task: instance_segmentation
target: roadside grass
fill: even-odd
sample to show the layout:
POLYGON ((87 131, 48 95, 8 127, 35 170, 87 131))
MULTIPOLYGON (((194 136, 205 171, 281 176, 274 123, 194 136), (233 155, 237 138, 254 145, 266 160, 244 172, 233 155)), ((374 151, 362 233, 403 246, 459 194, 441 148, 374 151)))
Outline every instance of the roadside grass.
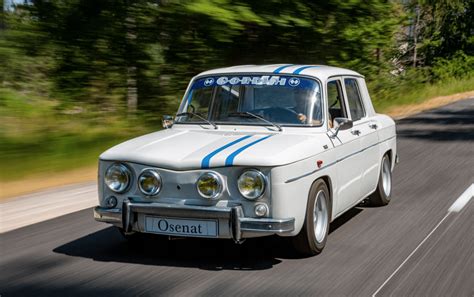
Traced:
POLYGON ((10 90, 0 88, 0 182, 7 182, 35 177, 47 177, 54 173, 65 172, 82 168, 96 166, 100 153, 113 146, 127 139, 150 132, 152 127, 141 124, 138 118, 126 118, 113 111, 98 111, 89 109, 83 105, 66 108, 60 107, 58 102, 15 92, 10 90))
POLYGON ((377 112, 382 113, 386 113, 394 108, 407 105, 416 105, 438 96, 445 96, 474 90, 474 76, 462 79, 452 79, 445 81, 441 81, 434 84, 424 83, 426 84, 412 84, 402 85, 397 88, 385 91, 371 92, 371 86, 369 83, 369 91, 371 95, 372 101, 377 112))

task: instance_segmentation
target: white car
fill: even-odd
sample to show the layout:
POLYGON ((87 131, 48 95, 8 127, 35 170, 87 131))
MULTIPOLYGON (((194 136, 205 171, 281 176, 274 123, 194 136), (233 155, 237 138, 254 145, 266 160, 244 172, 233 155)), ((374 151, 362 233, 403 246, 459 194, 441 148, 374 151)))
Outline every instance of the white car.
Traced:
POLYGON ((351 70, 319 65, 291 65, 240 66, 217 69, 201 73, 191 80, 175 118, 169 116, 164 118, 163 124, 167 129, 130 140, 109 149, 100 156, 99 169, 99 205, 94 210, 95 220, 113 224, 129 237, 134 233, 151 233, 169 236, 227 238, 239 243, 247 238, 272 235, 293 237, 294 247, 303 254, 312 255, 322 252, 327 239, 330 222, 365 199, 376 205, 386 205, 390 200, 392 189, 392 171, 397 160, 395 123, 390 117, 375 113, 363 76, 351 70))

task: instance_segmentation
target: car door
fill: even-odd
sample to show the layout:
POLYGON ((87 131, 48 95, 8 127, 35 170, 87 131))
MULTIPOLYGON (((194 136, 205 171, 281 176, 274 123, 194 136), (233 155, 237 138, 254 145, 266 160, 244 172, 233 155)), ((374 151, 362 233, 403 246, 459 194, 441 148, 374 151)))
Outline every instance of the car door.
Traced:
MULTIPOLYGON (((334 134, 336 129, 331 129, 328 133, 333 142, 336 160, 337 187, 333 190, 337 191, 334 196, 337 197, 333 203, 337 214, 352 206, 354 202, 360 195, 361 164, 362 161, 359 155, 354 153, 359 151, 361 147, 359 136, 352 132, 352 129, 340 130, 335 138, 334 134)), ((348 110, 343 89, 343 83, 342 78, 334 78, 327 82, 328 113, 330 121, 334 121, 335 117, 342 117, 349 118, 348 110)))
POLYGON ((361 87, 359 83, 360 78, 352 77, 344 77, 344 85, 345 93, 349 109, 350 117, 353 122, 353 133, 358 135, 360 142, 360 150, 359 157, 362 161, 361 166, 360 199, 364 198, 371 194, 375 188, 378 179, 379 169, 379 155, 377 146, 378 142, 377 124, 372 115, 369 114, 369 110, 366 106, 367 102, 362 96, 361 87))

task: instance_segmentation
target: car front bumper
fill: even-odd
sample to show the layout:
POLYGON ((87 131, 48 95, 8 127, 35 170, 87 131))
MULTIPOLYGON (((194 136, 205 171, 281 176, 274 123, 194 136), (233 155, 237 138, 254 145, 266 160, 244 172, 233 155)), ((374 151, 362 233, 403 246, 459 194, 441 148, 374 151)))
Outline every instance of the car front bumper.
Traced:
MULTIPOLYGON (((145 232, 144 223, 144 215, 155 215, 170 218, 203 219, 214 219, 218 221, 219 229, 218 238, 231 238, 238 243, 242 238, 264 236, 274 234, 279 234, 294 231, 295 218, 278 219, 266 218, 249 218, 245 217, 241 206, 221 207, 205 206, 181 205, 162 203, 142 203, 125 200, 122 205, 122 209, 118 208, 106 208, 98 206, 94 208, 94 216, 95 220, 102 222, 110 223, 122 228, 126 233, 133 232, 145 232)), ((178 236, 186 236, 184 235, 175 235, 178 236)))

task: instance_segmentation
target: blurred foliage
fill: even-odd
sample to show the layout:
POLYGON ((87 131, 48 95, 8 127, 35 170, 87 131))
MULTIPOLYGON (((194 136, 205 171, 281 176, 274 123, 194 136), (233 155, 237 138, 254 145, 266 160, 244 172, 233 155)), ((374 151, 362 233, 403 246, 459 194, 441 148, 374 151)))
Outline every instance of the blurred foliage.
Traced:
POLYGON ((458 0, 425 0, 417 2, 421 17, 425 24, 420 30, 422 37, 422 43, 419 47, 423 54, 423 64, 431 66, 440 58, 448 59, 452 58, 460 52, 470 55, 474 55, 474 1, 458 0))
POLYGON ((416 1, 356 0, 346 1, 270 0, 262 1, 240 0, 32 0, 3 11, 0 22, 0 159, 2 179, 13 179, 28 173, 65 169, 95 162, 100 151, 126 138, 158 129, 161 115, 174 113, 190 78, 204 70, 232 65, 278 63, 327 64, 354 69, 366 76, 375 105, 383 107, 417 100, 414 90, 427 85, 426 95, 435 95, 439 92, 474 89, 473 84, 473 2, 468 0, 416 1), (25 170, 10 174, 20 163, 25 170))
POLYGON ((447 80, 455 78, 456 79, 460 79, 474 75, 474 56, 470 56, 466 55, 463 51, 457 51, 452 57, 448 59, 439 57, 435 58, 431 70, 432 76, 434 80, 447 80))

